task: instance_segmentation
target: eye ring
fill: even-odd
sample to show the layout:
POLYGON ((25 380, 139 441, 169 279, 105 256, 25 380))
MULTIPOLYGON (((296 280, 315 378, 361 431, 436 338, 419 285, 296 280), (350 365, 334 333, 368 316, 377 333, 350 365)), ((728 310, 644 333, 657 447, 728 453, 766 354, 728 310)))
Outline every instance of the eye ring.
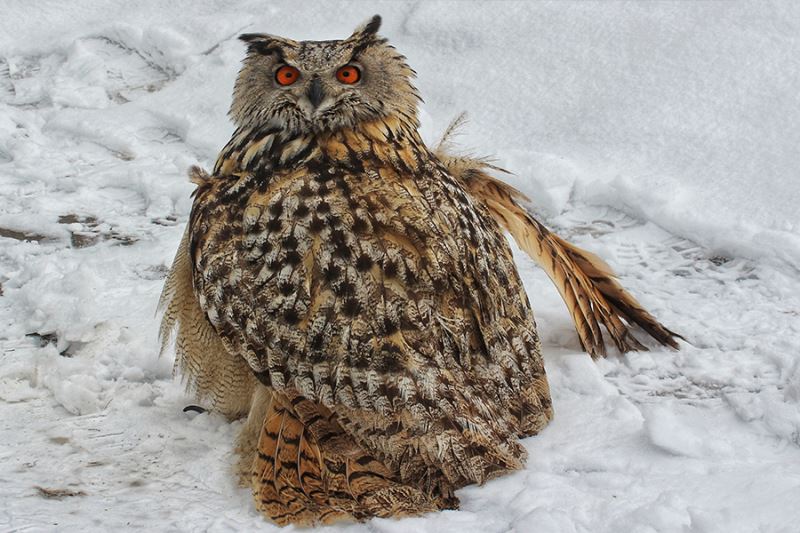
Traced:
POLYGON ((292 66, 288 65, 284 65, 276 70, 275 75, 275 80, 279 85, 284 86, 288 86, 293 84, 300 78, 300 73, 298 69, 292 66))
POLYGON ((336 75, 337 80, 341 83, 351 85, 357 83, 361 78, 361 72, 359 68, 354 65, 345 65, 337 70, 336 75))

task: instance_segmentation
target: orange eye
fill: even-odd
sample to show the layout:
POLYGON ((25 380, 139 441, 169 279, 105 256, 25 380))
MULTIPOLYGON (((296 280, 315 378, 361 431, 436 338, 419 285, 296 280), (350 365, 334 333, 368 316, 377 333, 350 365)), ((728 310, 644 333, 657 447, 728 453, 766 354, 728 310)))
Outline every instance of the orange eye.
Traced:
POLYGON ((282 66, 276 71, 275 76, 276 81, 279 85, 286 86, 293 84, 299 77, 299 71, 294 67, 287 65, 282 66))
POLYGON ((359 81, 361 76, 360 70, 356 67, 352 65, 347 65, 342 67, 337 71, 336 76, 338 81, 344 84, 353 84, 359 81))

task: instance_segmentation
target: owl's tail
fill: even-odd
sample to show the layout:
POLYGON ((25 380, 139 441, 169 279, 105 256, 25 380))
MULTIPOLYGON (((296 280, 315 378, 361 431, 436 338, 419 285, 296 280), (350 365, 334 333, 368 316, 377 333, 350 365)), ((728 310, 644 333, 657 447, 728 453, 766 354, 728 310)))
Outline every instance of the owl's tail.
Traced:
POLYGON ((598 256, 573 245, 551 232, 518 203, 526 197, 514 188, 490 176, 486 170, 501 170, 482 160, 464 157, 444 157, 443 161, 453 175, 458 177, 474 198, 486 206, 495 220, 511 234, 519 246, 542 267, 558 289, 572 316, 583 348, 595 358, 607 355, 599 324, 603 324, 620 351, 647 350, 632 334, 631 325, 637 324, 662 345, 678 349, 676 338, 683 338, 666 328, 639 304, 637 300, 621 286, 611 268, 598 256))
MULTIPOLYGON (((413 487, 398 482, 383 464, 360 448, 344 431, 330 412, 323 407, 298 396, 292 397, 284 393, 274 393, 263 397, 269 402, 253 458, 251 480, 256 507, 270 519, 279 525, 309 526, 319 524, 329 524, 344 520, 356 521, 376 517, 396 517, 416 515, 441 509, 442 504, 413 487)), ((260 410, 256 405, 254 411, 260 410)))

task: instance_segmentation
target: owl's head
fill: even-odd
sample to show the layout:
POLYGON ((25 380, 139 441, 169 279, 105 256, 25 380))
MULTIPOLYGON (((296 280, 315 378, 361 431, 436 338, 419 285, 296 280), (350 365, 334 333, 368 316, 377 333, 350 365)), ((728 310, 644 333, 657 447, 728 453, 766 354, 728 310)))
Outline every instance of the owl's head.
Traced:
POLYGON ((297 41, 266 34, 244 34, 239 38, 248 44, 248 52, 236 82, 230 114, 237 126, 279 129, 291 133, 318 133, 356 126, 362 122, 395 115, 416 127, 418 94, 411 81, 415 73, 405 62, 405 58, 377 34, 382 19, 376 15, 346 39, 330 41, 297 41))

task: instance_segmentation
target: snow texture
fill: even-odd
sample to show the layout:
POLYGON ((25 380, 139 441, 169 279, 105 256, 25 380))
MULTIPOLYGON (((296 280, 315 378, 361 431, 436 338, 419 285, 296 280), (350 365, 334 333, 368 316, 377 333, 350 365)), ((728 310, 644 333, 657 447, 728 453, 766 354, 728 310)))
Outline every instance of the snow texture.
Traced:
POLYGON ((241 32, 262 31, 304 39, 342 38, 376 11, 384 16, 383 31, 419 72, 425 138, 432 141, 462 109, 472 117, 459 140, 465 151, 492 157, 515 173, 509 180, 532 197, 532 209, 561 235, 605 258, 648 309, 688 340, 677 352, 651 345, 651 351, 593 362, 581 350, 565 306, 543 273, 515 249, 542 337, 557 418, 540 435, 523 441, 531 456, 525 470, 458 493, 463 508, 412 519, 332 527, 337 532, 792 532, 800 527, 800 155, 800 3, 792 1, 624 2, 350 2, 340 3, 204 0, 72 2, 3 0, 0 29, 0 531, 188 531, 277 530, 254 512, 248 491, 237 487, 231 474, 233 440, 239 426, 216 415, 181 412, 192 400, 172 376, 171 354, 157 355, 155 303, 190 210, 188 165, 210 166, 233 129, 225 114, 244 46, 234 37, 241 32))

